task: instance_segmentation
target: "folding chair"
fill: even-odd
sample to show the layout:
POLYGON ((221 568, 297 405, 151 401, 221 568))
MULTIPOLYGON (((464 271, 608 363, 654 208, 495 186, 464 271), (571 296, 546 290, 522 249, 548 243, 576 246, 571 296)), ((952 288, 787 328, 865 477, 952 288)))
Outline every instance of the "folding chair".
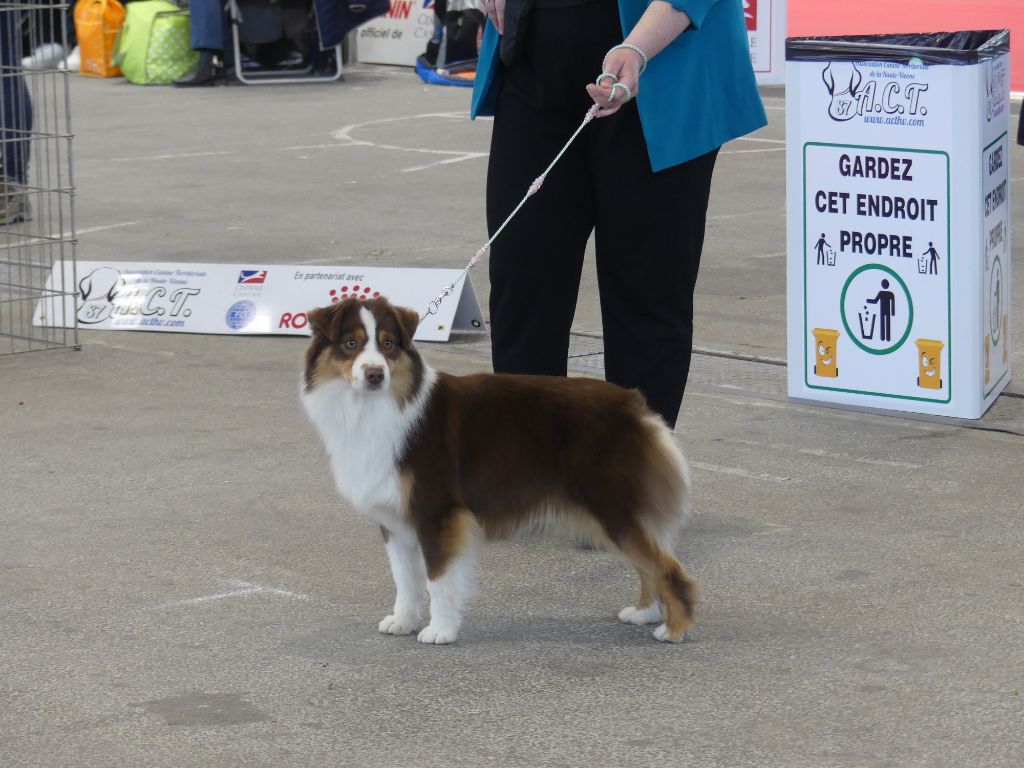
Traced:
POLYGON ((245 84, 266 84, 332 82, 342 78, 343 55, 341 42, 324 52, 319 51, 319 22, 316 4, 306 0, 227 0, 227 10, 232 33, 236 77, 245 84), (287 43, 289 30, 293 31, 308 18, 311 11, 317 31, 312 35, 302 64, 273 66, 264 64, 246 65, 243 57, 242 44, 270 45, 287 43), (322 74, 315 71, 316 58, 332 50, 334 54, 334 71, 322 74))

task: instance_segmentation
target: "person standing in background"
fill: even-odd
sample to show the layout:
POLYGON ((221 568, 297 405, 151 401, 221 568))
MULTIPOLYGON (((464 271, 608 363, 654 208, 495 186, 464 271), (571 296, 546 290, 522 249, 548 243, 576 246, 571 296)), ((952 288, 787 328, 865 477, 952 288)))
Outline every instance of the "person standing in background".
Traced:
POLYGON ((540 193, 531 199, 492 246, 490 312, 494 371, 566 376, 569 339, 587 240, 594 231, 608 381, 639 390, 670 426, 676 422, 689 370, 693 330, 693 296, 703 244, 712 174, 720 145, 764 126, 767 122, 754 77, 741 0, 485 0, 487 18, 470 115, 495 115, 487 180, 487 221, 491 233, 504 221, 535 178, 555 156, 592 105, 598 105, 597 116, 553 169, 540 193))
POLYGON ((12 8, 2 8, 0 12, 0 227, 31 219, 31 207, 25 187, 27 186, 33 121, 32 102, 21 71, 22 47, 19 10, 12 8))

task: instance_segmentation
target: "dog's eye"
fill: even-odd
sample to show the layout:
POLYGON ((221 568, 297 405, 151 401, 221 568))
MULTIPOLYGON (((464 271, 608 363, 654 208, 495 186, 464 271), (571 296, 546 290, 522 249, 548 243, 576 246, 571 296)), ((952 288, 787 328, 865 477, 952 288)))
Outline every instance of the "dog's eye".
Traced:
POLYGON ((389 350, 394 347, 394 342, 389 339, 385 339, 382 344, 382 345, 385 350, 389 350))
POLYGON ((345 346, 349 349, 355 349, 357 345, 357 341, 354 339, 349 339, 345 341, 345 346))

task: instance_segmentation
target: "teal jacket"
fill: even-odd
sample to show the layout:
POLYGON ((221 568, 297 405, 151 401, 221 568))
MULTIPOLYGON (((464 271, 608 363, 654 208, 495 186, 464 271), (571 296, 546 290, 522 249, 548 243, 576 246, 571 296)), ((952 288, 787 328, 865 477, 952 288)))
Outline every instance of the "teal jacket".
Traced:
MULTIPOLYGON (((659 171, 702 155, 733 139, 766 126, 767 120, 756 84, 749 53, 746 29, 740 0, 668 0, 676 9, 687 13, 693 24, 652 60, 641 78, 636 100, 653 172, 659 171)), ((483 39, 474 87, 471 116, 493 115, 500 86, 499 34, 489 21, 483 39)), ((649 0, 617 0, 623 30, 630 31, 646 9, 649 0)))

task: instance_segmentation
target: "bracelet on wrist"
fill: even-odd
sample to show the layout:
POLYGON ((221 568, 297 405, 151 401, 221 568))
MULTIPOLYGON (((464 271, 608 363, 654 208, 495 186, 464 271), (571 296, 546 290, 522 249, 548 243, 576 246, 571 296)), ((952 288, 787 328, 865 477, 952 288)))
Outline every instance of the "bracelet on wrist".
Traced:
POLYGON ((648 58, 646 54, 638 47, 631 44, 623 43, 612 47, 606 54, 604 60, 602 63, 602 70, 607 70, 607 67, 603 65, 608 56, 615 50, 624 49, 632 50, 640 56, 641 60, 641 64, 639 74, 642 75, 647 68, 648 58))

